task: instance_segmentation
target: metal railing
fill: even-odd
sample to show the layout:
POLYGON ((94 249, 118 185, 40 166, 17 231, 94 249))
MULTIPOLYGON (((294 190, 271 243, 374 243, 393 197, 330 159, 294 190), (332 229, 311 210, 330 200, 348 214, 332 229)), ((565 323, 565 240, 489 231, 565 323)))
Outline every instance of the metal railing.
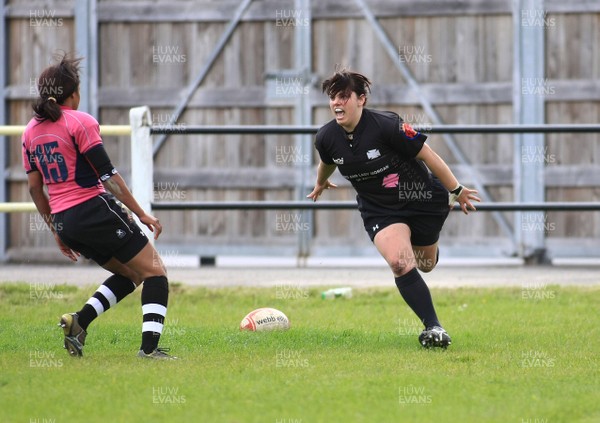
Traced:
MULTIPOLYGON (((152 179, 142 181, 145 186, 143 189, 134 189, 138 198, 141 192, 149 193, 141 199, 148 209, 161 210, 206 210, 277 209, 357 209, 356 201, 341 201, 337 202, 325 201, 314 202, 310 201, 248 201, 202 202, 151 202, 152 179)), ((477 134, 475 133, 600 133, 600 124, 548 124, 546 125, 438 125, 434 126, 414 125, 415 130, 433 134, 448 133, 477 134)), ((183 134, 187 135, 206 134, 315 134, 321 126, 273 125, 238 125, 218 126, 162 125, 156 126, 140 125, 150 134, 183 134)), ((600 211, 600 202, 574 202, 528 203, 495 202, 476 205, 478 211, 600 211)), ((9 202, 0 204, 0 212, 6 213, 19 212, 33 212, 37 210, 32 202, 9 202)), ((135 130, 129 125, 100 125, 101 135, 110 136, 134 135, 135 130)), ((25 128, 24 124, 23 125, 0 126, 0 135, 17 136, 22 134, 25 128)), ((132 162, 140 158, 139 149, 132 156, 132 162)), ((137 185, 140 180, 132 180, 132 184, 137 185)), ((146 168, 146 163, 140 165, 146 168)), ((453 210, 459 210, 457 205, 453 210)))
MULTIPOLYGON (((414 130, 421 132, 435 134, 451 133, 474 134, 480 133, 484 134, 511 133, 600 133, 600 124, 558 124, 536 125, 506 125, 413 125, 414 130)), ((166 125, 150 126, 150 134, 184 134, 188 135, 199 134, 315 134, 321 126, 272 125, 235 125, 221 126, 166 125)))
MULTIPOLYGON (((354 201, 323 201, 313 202, 308 200, 303 202, 295 201, 240 201, 214 202, 208 201, 196 202, 192 201, 184 202, 158 202, 152 203, 152 210, 233 210, 256 209, 267 210, 272 209, 276 210, 281 209, 326 209, 330 210, 351 209, 356 209, 358 204, 354 201)), ((600 202, 559 202, 525 203, 495 202, 493 203, 484 203, 475 205, 478 211, 596 211, 600 210, 600 202)), ((455 211, 460 211, 460 207, 456 204, 452 210, 455 211)))

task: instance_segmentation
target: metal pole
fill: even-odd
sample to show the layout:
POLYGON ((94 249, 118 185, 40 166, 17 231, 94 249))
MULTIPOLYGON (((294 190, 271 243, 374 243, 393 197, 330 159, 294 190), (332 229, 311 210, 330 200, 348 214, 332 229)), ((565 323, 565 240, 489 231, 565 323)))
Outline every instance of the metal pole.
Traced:
MULTIPOLYGON (((513 75, 513 108, 514 124, 541 124, 545 121, 544 106, 545 102, 544 93, 544 25, 527 23, 538 21, 527 18, 543 15, 543 0, 513 0, 513 52, 514 56, 513 75)), ((517 134, 514 138, 514 201, 521 203, 543 202, 545 198, 544 165, 544 136, 540 134, 517 134)), ((545 214, 541 212, 516 212, 515 216, 514 239, 518 249, 518 255, 528 261, 537 263, 548 262, 545 245, 545 214)))
MULTIPOLYGON (((187 88, 174 112, 170 117, 169 125, 175 124, 183 112, 186 108, 194 93, 200 85, 210 70, 213 64, 219 56, 232 34, 252 0, 244 0, 238 7, 224 32, 196 78, 187 88)), ((164 134, 155 141, 153 149, 153 156, 157 156, 156 155, 168 137, 168 134, 164 134)))
MULTIPOLYGON (((249 209, 264 210, 293 209, 304 210, 325 209, 329 210, 333 209, 337 210, 344 209, 356 209, 357 205, 355 201, 322 201, 314 202, 306 200, 301 202, 293 201, 219 201, 160 202, 152 203, 152 210, 232 210, 236 209, 245 210, 249 209)), ((600 202, 561 202, 539 203, 529 203, 523 204, 519 203, 498 202, 494 203, 483 203, 477 205, 477 210, 481 212, 526 210, 533 211, 541 210, 564 211, 600 211, 600 202)), ((453 212, 460 212, 459 205, 455 205, 453 212)))
MULTIPOLYGON (((7 121, 6 96, 7 70, 9 65, 8 60, 8 54, 6 23, 6 11, 5 0, 0 0, 0 56, 1 60, 0 65, 0 125, 6 125, 7 121)), ((7 180, 6 176, 8 171, 8 143, 5 136, 0 136, 0 203, 8 202, 7 193, 7 180)), ((9 242, 8 227, 8 223, 6 215, 2 213, 0 216, 0 262, 4 262, 8 259, 6 253, 9 242)))
POLYGON ((76 1, 74 6, 76 39, 75 40, 77 54, 84 57, 86 63, 82 68, 84 73, 80 83, 80 94, 81 98, 80 102, 79 109, 97 117, 97 29, 96 0, 83 0, 81 1, 76 1))
MULTIPOLYGON (((320 201, 316 202, 308 201, 210 201, 195 201, 183 202, 169 201, 149 203, 145 200, 148 205, 146 210, 251 210, 287 210, 285 209, 312 210, 321 209, 326 210, 357 209, 356 201, 320 201)), ((477 212, 504 211, 553 211, 557 212, 578 211, 600 211, 600 202, 567 202, 521 203, 497 202, 477 204, 477 212)), ((7 204, 0 205, 0 213, 10 213, 37 212, 35 204, 31 202, 12 202, 7 204)), ((452 212, 461 212, 459 206, 455 205, 452 212)), ((149 199, 151 194, 146 196, 149 199)))
MULTIPOLYGON (((556 124, 534 125, 510 125, 439 125, 423 128, 422 132, 441 134, 448 133, 523 133, 600 133, 600 124, 556 124)), ((183 128, 176 126, 164 126, 151 127, 151 134, 170 134, 174 133, 183 134, 316 134, 320 126, 284 125, 204 125, 200 126, 194 125, 187 125, 183 128)), ((13 126, 9 128, 0 128, 0 131, 12 130, 13 126)), ((579 138, 570 138, 570 141, 582 140, 579 138)), ((420 126, 414 125, 415 130, 420 130, 420 126)))
MULTIPOLYGON (((301 18, 301 23, 295 26, 295 32, 294 49, 295 53, 294 62, 294 67, 302 77, 303 89, 309 86, 312 67, 311 30, 311 9, 310 0, 295 0, 295 9, 301 18)), ((298 181, 295 185, 295 198, 298 202, 303 200, 307 193, 306 181, 312 168, 312 163, 308 160, 311 156, 312 146, 310 135, 299 134, 295 135, 295 143, 301 153, 300 158, 296 163, 298 181)), ((301 222, 306 222, 309 230, 298 230, 298 252, 299 266, 310 254, 310 246, 312 237, 313 219, 313 212, 305 209, 301 214, 301 222)), ((295 120, 297 124, 305 126, 312 124, 312 109, 309 89, 296 97, 295 112, 295 120)))
POLYGON ((89 100, 88 100, 90 111, 89 113, 99 119, 98 86, 99 88, 99 67, 98 62, 99 58, 98 49, 98 25, 97 4, 97 0, 90 0, 89 13, 89 56, 87 59, 89 69, 88 73, 89 81, 88 87, 89 91, 89 100))
MULTIPOLYGON (((399 60, 398 53, 388 37, 385 31, 379 23, 372 12, 363 0, 355 0, 373 29, 391 59, 402 74, 407 83, 415 92, 421 106, 425 112, 432 120, 434 124, 442 124, 442 119, 422 91, 418 83, 407 66, 399 60)), ((469 170, 473 171, 470 165, 470 161, 462 151, 452 136, 448 134, 444 134, 443 138, 455 157, 460 163, 468 166, 469 170)), ((479 194, 483 201, 492 201, 493 199, 483 184, 479 182, 478 175, 472 174, 472 179, 474 187, 478 190, 479 194)), ((502 214, 495 212, 493 216, 503 232, 512 239, 512 229, 510 224, 502 214)))

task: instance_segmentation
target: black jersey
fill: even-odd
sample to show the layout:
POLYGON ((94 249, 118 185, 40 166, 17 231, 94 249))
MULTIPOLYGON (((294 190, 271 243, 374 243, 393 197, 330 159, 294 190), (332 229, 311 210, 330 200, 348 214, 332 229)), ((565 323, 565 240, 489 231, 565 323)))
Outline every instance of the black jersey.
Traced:
POLYGON ((424 164, 415 158, 425 143, 427 136, 419 133, 410 138, 402 128, 402 119, 394 112, 372 110, 364 108, 358 124, 352 134, 348 134, 334 119, 321 127, 316 136, 315 146, 319 153, 322 161, 327 164, 335 164, 343 176, 350 181, 360 198, 379 207, 395 210, 408 207, 420 210, 438 210, 448 207, 448 194, 437 178, 433 177, 424 164))

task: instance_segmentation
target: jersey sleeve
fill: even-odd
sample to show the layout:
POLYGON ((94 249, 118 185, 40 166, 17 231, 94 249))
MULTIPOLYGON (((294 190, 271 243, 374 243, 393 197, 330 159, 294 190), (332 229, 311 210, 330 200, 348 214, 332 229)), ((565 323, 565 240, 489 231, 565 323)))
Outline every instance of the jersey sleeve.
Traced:
POLYGON ((84 154, 91 148, 102 144, 102 139, 100 135, 99 123, 92 116, 85 113, 80 113, 77 117, 77 123, 72 128, 72 132, 74 136, 80 152, 84 154))
POLYGON ((23 166, 27 174, 33 171, 38 171, 37 166, 34 154, 27 149, 25 139, 24 135, 22 145, 22 150, 23 166))
POLYGON ((319 131, 316 136, 315 141, 315 147, 319 154, 320 158, 322 162, 329 165, 334 164, 332 156, 326 151, 325 144, 325 137, 322 131, 319 131))
POLYGON ((100 181, 104 182, 114 175, 114 174, 118 173, 112 164, 102 144, 100 144, 88 150, 85 154, 85 156, 99 176, 100 181))
POLYGON ((389 140, 391 147, 402 157, 408 159, 413 159, 418 155, 427 139, 427 136, 419 132, 414 131, 410 125, 406 123, 398 116, 390 131, 391 132, 391 136, 389 140))

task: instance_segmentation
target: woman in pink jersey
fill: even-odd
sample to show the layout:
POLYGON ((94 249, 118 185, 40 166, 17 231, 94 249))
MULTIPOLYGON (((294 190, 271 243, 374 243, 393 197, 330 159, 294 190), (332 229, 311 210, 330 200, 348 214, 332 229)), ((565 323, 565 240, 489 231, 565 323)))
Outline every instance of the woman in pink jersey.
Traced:
POLYGON ((81 356, 87 333, 87 327, 95 318, 132 292, 143 282, 142 296, 142 343, 137 356, 148 358, 163 359, 174 358, 157 346, 163 327, 168 301, 168 278, 159 255, 127 210, 132 211, 157 239, 162 230, 159 220, 142 209, 113 165, 103 146, 98 122, 88 114, 77 110, 79 103, 79 66, 82 59, 64 55, 57 64, 46 68, 39 77, 38 88, 40 95, 33 107, 35 114, 27 126, 22 138, 23 163, 28 177, 29 192, 38 210, 50 228, 61 252, 74 262, 81 253, 112 273, 78 312, 63 314, 59 324, 64 330, 64 345, 71 356, 81 356))

